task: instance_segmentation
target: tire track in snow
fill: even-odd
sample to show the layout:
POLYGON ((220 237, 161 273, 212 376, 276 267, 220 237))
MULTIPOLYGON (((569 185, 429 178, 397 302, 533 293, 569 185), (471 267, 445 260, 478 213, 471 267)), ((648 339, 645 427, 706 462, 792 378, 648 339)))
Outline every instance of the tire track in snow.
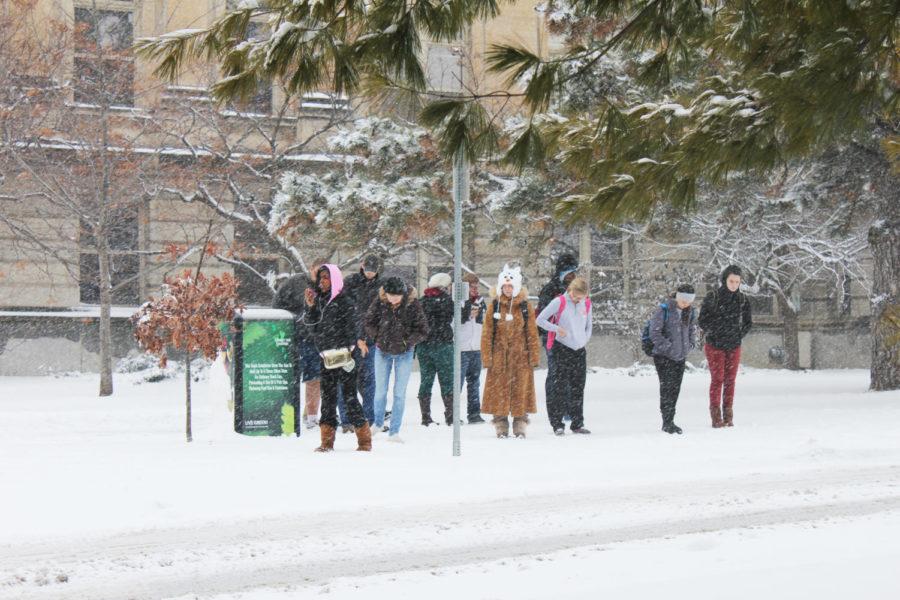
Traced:
POLYGON ((244 591, 260 587, 319 584, 348 575, 361 577, 403 571, 440 568, 553 552, 565 549, 731 529, 813 521, 835 517, 856 517, 900 509, 900 467, 885 467, 745 476, 738 478, 583 491, 459 504, 376 509, 347 513, 328 513, 119 534, 93 540, 51 542, 0 547, 0 598, 35 599, 55 598, 105 600, 172 598, 192 593, 213 594, 244 591), (435 518, 454 522, 454 528, 484 531, 487 537, 502 532, 501 541, 483 543, 478 535, 462 544, 448 544, 432 531, 435 518), (548 526, 544 518, 564 505, 568 522, 589 515, 583 529, 548 526), (381 547, 378 534, 413 540, 407 548, 381 547), (834 499, 849 493, 853 499, 810 503, 809 497, 830 494, 834 499), (41 587, 34 585, 33 573, 45 568, 49 582, 41 587), (68 583, 51 583, 56 571, 73 573, 68 583), (32 578, 20 584, 9 584, 14 573, 24 571, 32 578), (300 554, 304 546, 325 543, 325 551, 300 554), (610 524, 617 519, 597 519, 598 512, 620 517, 621 525, 610 524), (760 510, 755 504, 775 502, 776 506, 760 510), (266 553, 266 547, 281 545, 281 552, 266 553), (649 519, 638 514, 640 507, 654 516, 649 519), (249 543, 257 544, 250 550, 239 550, 249 543), (297 546, 293 556, 283 550, 297 546), (333 552, 327 551, 329 541, 334 541, 333 552), (753 495, 757 501, 738 501, 753 495), (181 562, 188 555, 194 562, 181 562), (175 564, 165 564, 170 556, 175 564))

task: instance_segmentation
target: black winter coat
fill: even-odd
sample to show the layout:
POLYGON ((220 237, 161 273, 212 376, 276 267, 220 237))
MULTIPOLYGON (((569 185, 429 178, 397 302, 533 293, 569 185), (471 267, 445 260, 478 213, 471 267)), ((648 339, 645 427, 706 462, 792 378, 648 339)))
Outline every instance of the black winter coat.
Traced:
POLYGON ((320 352, 334 349, 355 347, 358 340, 362 338, 362 332, 356 310, 355 303, 346 293, 341 292, 328 304, 328 295, 319 294, 316 298, 315 304, 305 310, 302 321, 320 352))
POLYGON ((462 309, 461 310, 461 323, 466 323, 470 320, 472 308, 477 306, 478 310, 475 321, 478 324, 483 324, 486 310, 486 304, 483 298, 480 297, 474 301, 470 298, 466 300, 462 309))
POLYGON ((719 350, 733 350, 741 346, 742 340, 750 330, 752 326, 752 316, 749 300, 740 292, 731 292, 727 287, 723 286, 716 290, 710 291, 704 299, 698 320, 698 324, 704 331, 707 343, 719 350))
POLYGON ((426 343, 453 343, 453 334, 454 304, 450 295, 446 292, 437 288, 427 288, 421 302, 427 321, 429 331, 426 343))
POLYGON ((396 309, 391 306, 382 289, 379 293, 379 299, 371 305, 365 316, 365 332, 370 339, 374 339, 377 347, 383 352, 394 355, 404 353, 426 339, 428 334, 428 325, 426 317, 421 305, 418 300, 415 288, 411 288, 404 297, 403 301, 396 309))
POLYGON ((364 273, 361 269, 359 272, 352 275, 344 281, 344 288, 343 292, 351 297, 356 304, 358 316, 364 318, 372 304, 379 296, 379 291, 382 285, 380 274, 378 274, 370 280, 365 277, 364 273))

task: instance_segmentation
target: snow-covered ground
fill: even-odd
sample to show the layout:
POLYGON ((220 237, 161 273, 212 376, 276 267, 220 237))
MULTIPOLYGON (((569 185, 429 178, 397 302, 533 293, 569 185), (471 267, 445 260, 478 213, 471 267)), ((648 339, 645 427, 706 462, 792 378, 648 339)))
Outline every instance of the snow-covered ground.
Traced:
POLYGON ((659 432, 655 375, 604 370, 589 375, 586 414, 593 436, 553 437, 543 412, 533 417, 527 440, 496 440, 489 425, 463 426, 462 457, 452 458, 450 428, 421 428, 414 399, 409 403, 401 446, 376 435, 373 453, 356 453, 354 436, 339 434, 334 454, 314 454, 318 432, 295 438, 249 438, 230 433, 226 403, 213 382, 196 384, 195 443, 183 442, 183 381, 138 384, 139 374, 119 375, 115 397, 98 399, 96 376, 0 379, 0 598, 274 600, 310 597, 442 599, 539 598, 787 598, 900 598, 900 392, 868 393, 866 371, 796 373, 747 370, 739 376, 734 429, 714 430, 708 425, 705 372, 687 374, 677 419, 686 434, 674 437, 659 432))

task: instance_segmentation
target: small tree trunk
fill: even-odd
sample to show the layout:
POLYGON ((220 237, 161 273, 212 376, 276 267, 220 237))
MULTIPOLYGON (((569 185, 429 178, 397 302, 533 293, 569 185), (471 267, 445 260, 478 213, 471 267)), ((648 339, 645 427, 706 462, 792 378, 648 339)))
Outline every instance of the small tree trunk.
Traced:
POLYGON ((185 379, 186 403, 186 442, 192 442, 192 422, 191 399, 191 360, 192 356, 190 352, 186 352, 185 379))
POLYGON ((100 316, 99 321, 100 373, 100 383, 99 396, 109 396, 113 394, 112 364, 111 321, 111 306, 112 300, 111 296, 110 259, 106 244, 101 241, 98 245, 100 316))
MULTIPOLYGON (((108 98, 104 95, 101 99, 100 123, 101 131, 102 180, 100 192, 99 225, 94 235, 98 253, 99 269, 100 323, 100 371, 101 377, 100 396, 108 396, 113 394, 112 369, 111 324, 112 282, 109 251, 110 193, 110 172, 109 141, 108 98)), ((92 7, 96 10, 96 1, 92 7)), ((99 27, 95 21, 94 27, 99 27)), ((94 20, 98 15, 94 14, 94 20)))
POLYGON ((796 311, 787 298, 782 294, 777 294, 780 312, 783 318, 783 343, 785 355, 785 360, 784 364, 785 368, 792 370, 800 370, 799 331, 798 316, 796 311))
POLYGON ((886 310, 890 307, 900 305, 900 219, 877 221, 869 230, 868 238, 874 260, 873 271, 870 328, 872 344, 870 375, 870 389, 879 391, 900 389, 900 347, 890 339, 896 335, 885 316, 886 310))

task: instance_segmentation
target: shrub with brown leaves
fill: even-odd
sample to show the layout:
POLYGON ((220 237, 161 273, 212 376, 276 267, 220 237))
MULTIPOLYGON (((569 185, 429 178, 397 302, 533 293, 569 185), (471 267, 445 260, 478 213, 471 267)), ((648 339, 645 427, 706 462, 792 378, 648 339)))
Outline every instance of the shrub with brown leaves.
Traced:
POLYGON ((229 273, 214 277, 208 277, 200 273, 185 271, 181 277, 165 279, 163 295, 144 304, 131 318, 135 328, 134 334, 141 348, 150 353, 160 357, 160 366, 166 366, 169 348, 185 351, 186 368, 186 405, 187 411, 186 432, 187 440, 191 442, 190 359, 198 353, 208 359, 214 359, 221 345, 222 335, 217 326, 222 322, 230 322, 234 317, 235 311, 242 308, 238 301, 237 291, 238 281, 229 273))

